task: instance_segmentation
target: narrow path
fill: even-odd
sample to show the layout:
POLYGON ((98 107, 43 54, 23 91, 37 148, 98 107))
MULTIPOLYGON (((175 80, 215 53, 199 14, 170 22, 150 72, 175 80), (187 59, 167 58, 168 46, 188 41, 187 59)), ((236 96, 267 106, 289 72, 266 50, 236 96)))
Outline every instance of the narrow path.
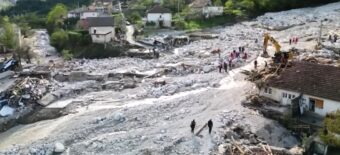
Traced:
POLYGON ((130 44, 146 48, 148 48, 144 45, 139 43, 134 40, 134 36, 133 35, 135 31, 133 25, 127 25, 126 28, 126 39, 130 44))

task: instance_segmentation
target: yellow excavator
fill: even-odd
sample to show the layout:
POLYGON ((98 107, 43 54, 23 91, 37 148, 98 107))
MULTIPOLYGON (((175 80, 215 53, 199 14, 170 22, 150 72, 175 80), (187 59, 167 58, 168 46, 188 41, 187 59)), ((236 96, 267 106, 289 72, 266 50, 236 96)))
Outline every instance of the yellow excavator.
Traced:
POLYGON ((281 49, 281 45, 271 36, 267 33, 265 33, 264 36, 264 51, 262 56, 264 57, 268 57, 269 56, 267 50, 269 40, 274 46, 275 48, 275 53, 273 59, 274 63, 284 63, 288 61, 288 59, 292 59, 292 52, 282 52, 281 49))

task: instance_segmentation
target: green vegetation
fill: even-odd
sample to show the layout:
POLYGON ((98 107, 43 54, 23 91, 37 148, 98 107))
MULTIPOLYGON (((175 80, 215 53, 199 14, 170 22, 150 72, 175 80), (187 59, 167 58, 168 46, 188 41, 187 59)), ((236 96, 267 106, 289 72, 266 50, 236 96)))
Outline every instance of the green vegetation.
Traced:
POLYGON ((62 55, 65 61, 66 60, 71 60, 73 58, 73 54, 69 52, 71 51, 68 50, 64 50, 62 51, 62 55))
POLYGON ((337 147, 340 147, 340 110, 336 111, 338 112, 334 112, 329 114, 328 113, 324 121, 324 123, 325 127, 324 127, 323 131, 320 131, 320 136, 321 138, 326 144, 337 147))
POLYGON ((69 37, 67 32, 61 29, 62 30, 58 30, 52 33, 51 38, 51 44, 59 51, 60 51, 64 50, 67 45, 69 41, 69 37))
MULTIPOLYGON (((295 0, 212 0, 213 5, 218 6, 222 6, 224 9, 223 15, 221 17, 217 17, 210 19, 204 19, 200 12, 202 10, 196 10, 189 7, 191 1, 181 0, 183 1, 173 0, 165 0, 161 5, 166 8, 170 9, 174 13, 173 18, 175 27, 179 29, 185 29, 189 30, 200 29, 220 25, 235 21, 248 19, 253 18, 266 12, 280 11, 303 7, 315 6, 332 2, 336 2, 339 0, 311 0, 307 1, 295 0)), ((134 21, 139 21, 138 16, 146 16, 145 12, 154 5, 153 0, 136 0, 130 4, 129 8, 132 10, 139 10, 136 13, 128 15, 128 19, 134 23, 138 23, 134 21)))
POLYGON ((69 8, 76 8, 78 5, 79 2, 79 6, 88 5, 93 1, 91 0, 76 0, 78 1, 72 0, 20 0, 18 1, 17 1, 16 5, 0 12, 0 15, 4 15, 11 16, 21 15, 29 13, 35 13, 41 17, 46 16, 47 13, 57 4, 63 4, 69 8))
POLYGON ((230 16, 217 16, 212 18, 201 20, 203 19, 197 19, 185 20, 175 21, 175 26, 178 28, 180 28, 188 30, 197 30, 201 29, 210 28, 216 26, 225 24, 229 22, 233 22, 234 21, 234 17, 230 16))
POLYGON ((16 47, 17 42, 17 38, 14 29, 13 24, 10 22, 8 17, 4 17, 2 20, 2 25, 4 26, 2 26, 4 30, 0 37, 0 40, 2 44, 8 48, 13 49, 16 47))
POLYGON ((57 4, 56 6, 52 8, 52 9, 48 14, 46 22, 48 31, 51 32, 52 32, 56 29, 63 27, 65 18, 66 18, 67 14, 67 9, 65 5, 61 4, 57 4))
POLYGON ((10 17, 11 21, 12 22, 17 24, 21 28, 25 28, 25 26, 29 27, 30 28, 46 28, 46 16, 52 8, 56 6, 57 4, 61 4, 71 9, 78 7, 78 3, 79 1, 79 6, 85 5, 89 5, 90 4, 92 0, 82 0, 78 1, 70 0, 21 0, 17 2, 15 6, 6 7, 8 8, 0 10, 0 16, 6 16, 10 17))

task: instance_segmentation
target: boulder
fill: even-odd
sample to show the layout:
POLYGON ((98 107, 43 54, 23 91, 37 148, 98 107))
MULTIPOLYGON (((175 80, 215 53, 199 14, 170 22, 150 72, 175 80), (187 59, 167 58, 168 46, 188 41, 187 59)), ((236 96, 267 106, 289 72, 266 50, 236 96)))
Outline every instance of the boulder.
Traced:
POLYGON ((58 142, 56 142, 54 148, 54 152, 57 153, 61 153, 65 151, 65 147, 62 143, 58 142))
POLYGON ((213 70, 212 66, 204 66, 203 68, 203 72, 206 73, 208 73, 212 71, 213 70))
POLYGON ((87 80, 87 75, 88 77, 87 73, 83 72, 71 72, 69 78, 70 81, 83 81, 87 80))
POLYGON ((43 105, 41 106, 46 106, 50 104, 58 99, 57 96, 54 95, 50 93, 48 94, 47 94, 41 98, 38 102, 38 104, 43 105))
POLYGON ((125 117, 123 113, 116 113, 114 116, 114 120, 120 122, 121 122, 125 121, 125 117))
POLYGON ((4 117, 13 115, 13 114, 15 110, 15 109, 12 108, 6 105, 2 107, 0 111, 0 116, 4 117))

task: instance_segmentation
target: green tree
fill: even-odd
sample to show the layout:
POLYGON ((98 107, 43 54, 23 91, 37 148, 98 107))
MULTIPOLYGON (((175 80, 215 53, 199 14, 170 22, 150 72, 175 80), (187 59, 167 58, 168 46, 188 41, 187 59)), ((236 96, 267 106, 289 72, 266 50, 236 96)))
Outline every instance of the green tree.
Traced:
POLYGON ((141 15, 137 12, 133 12, 130 17, 131 22, 136 23, 139 21, 143 20, 142 19, 141 15))
POLYGON ((324 120, 324 127, 323 131, 320 132, 320 136, 321 138, 326 144, 337 147, 340 147, 340 110, 337 111, 329 114, 328 113, 324 120))
POLYGON ((167 1, 163 1, 162 6, 171 10, 174 12, 179 12, 177 11, 181 12, 184 9, 186 5, 184 0, 165 0, 167 1))
POLYGON ((61 29, 59 30, 58 30, 53 33, 52 32, 51 39, 51 44, 59 51, 61 51, 66 48, 67 45, 69 40, 69 37, 67 32, 61 29))
POLYGON ((179 14, 175 14, 173 18, 174 23, 176 28, 180 28, 181 29, 185 28, 186 24, 184 17, 179 14))
POLYGON ((133 2, 131 2, 132 4, 128 6, 132 9, 141 10, 145 11, 151 7, 152 7, 152 6, 154 2, 154 0, 137 0, 133 2))
POLYGON ((117 28, 124 29, 123 26, 123 18, 122 14, 117 14, 116 16, 115 14, 114 21, 115 25, 117 28))
POLYGON ((14 49, 16 47, 17 41, 16 32, 15 34, 14 28, 12 23, 10 23, 9 19, 7 16, 3 18, 3 24, 2 22, 3 28, 3 34, 2 34, 0 39, 2 44, 4 44, 7 48, 14 49))
POLYGON ((61 28, 63 25, 66 18, 67 12, 67 7, 63 4, 60 3, 53 7, 52 10, 48 13, 46 23, 50 32, 57 28, 61 28))
POLYGON ((223 6, 222 0, 214 0, 213 3, 215 6, 223 6))
POLYGON ((245 17, 245 12, 243 10, 242 11, 240 6, 239 4, 240 2, 239 1, 229 0, 227 2, 226 0, 224 11, 225 14, 235 16, 241 18, 245 17))
POLYGON ((249 11, 253 11, 255 8, 255 4, 253 0, 242 0, 239 5, 240 5, 241 8, 246 10, 249 11))
POLYGON ((233 0, 227 0, 225 4, 225 9, 228 10, 233 10, 234 8, 234 4, 233 0))

